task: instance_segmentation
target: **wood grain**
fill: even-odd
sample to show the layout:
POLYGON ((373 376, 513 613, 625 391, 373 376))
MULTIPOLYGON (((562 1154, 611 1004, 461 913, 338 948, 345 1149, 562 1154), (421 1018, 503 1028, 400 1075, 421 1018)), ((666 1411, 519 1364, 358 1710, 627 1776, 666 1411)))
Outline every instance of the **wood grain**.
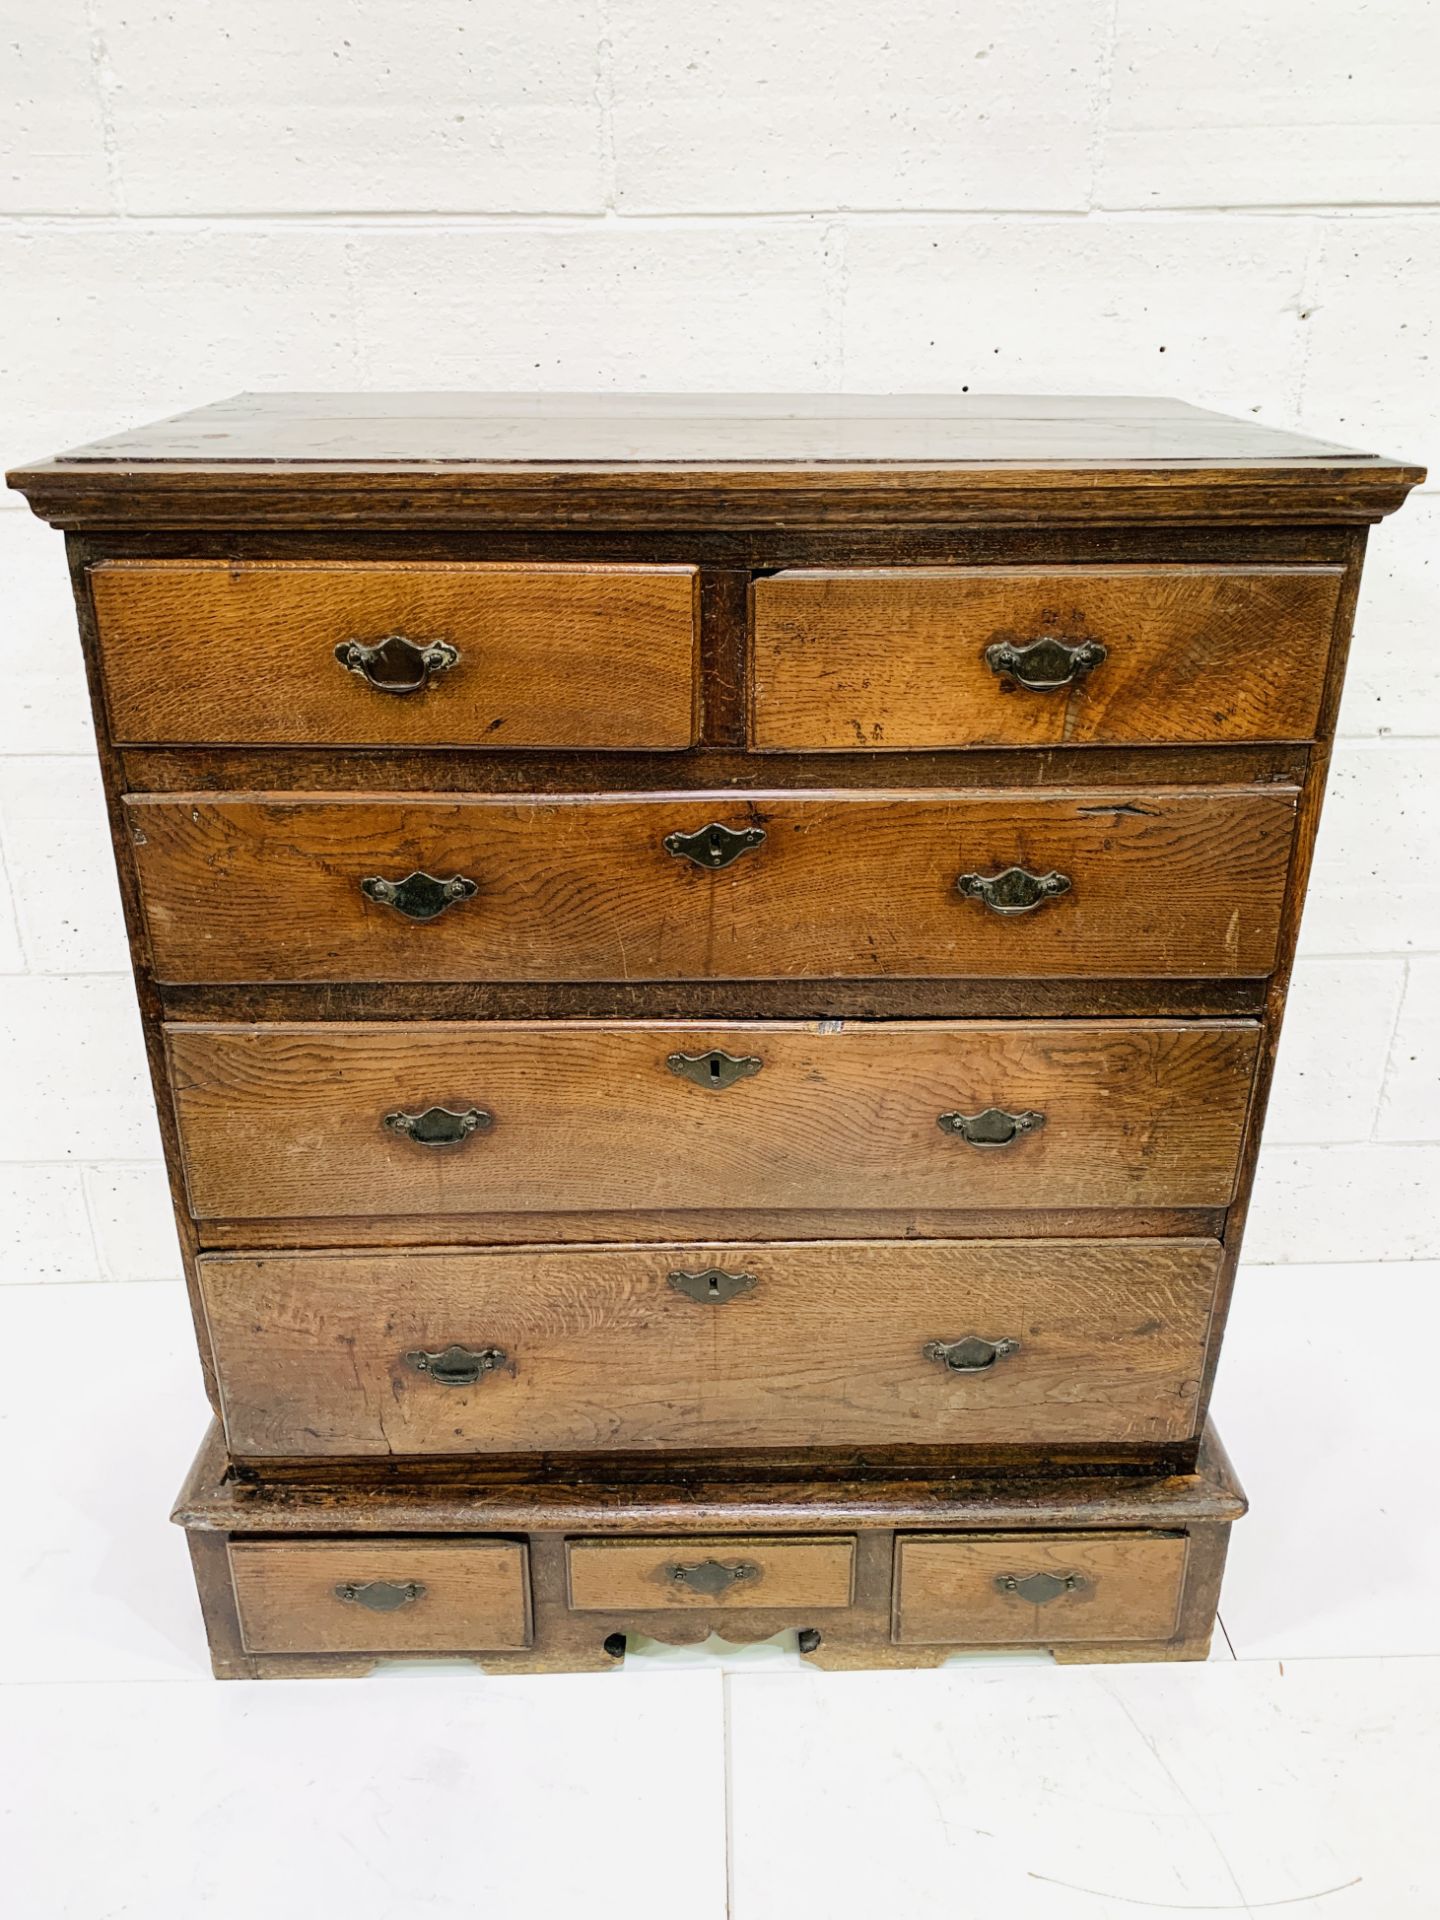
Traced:
POLYGON ((525 1546, 516 1543, 419 1537, 393 1540, 231 1541, 229 1558, 244 1647, 249 1653, 330 1652, 442 1652, 527 1647, 530 1639, 525 1546), (426 1590, 417 1600, 390 1613, 378 1613, 336 1597, 336 1585, 373 1582, 418 1583, 426 1590))
POLYGON ((190 1204, 197 1217, 431 1215, 540 1208, 766 1206, 1204 1206, 1229 1202, 1259 1033, 1244 1023, 953 1023, 557 1024, 439 1023, 166 1028, 190 1204), (495 1122, 454 1148, 426 1149, 384 1128, 385 1113, 480 1106, 495 1122), (939 1129, 939 1114, 990 1107, 1043 1111, 1046 1124, 1003 1149, 975 1148, 939 1129), (762 1058, 762 1071, 718 1093, 667 1071, 668 1054, 716 1049, 762 1058))
POLYGON ((695 738, 698 583, 696 568, 429 562, 379 565, 357 560, 305 563, 207 560, 100 562, 91 573, 111 729, 117 742, 475 747, 677 748, 695 738), (420 645, 441 638, 459 648, 459 662, 416 693, 400 696, 378 691, 335 659, 335 646, 354 639, 370 645, 398 632, 420 645))
POLYGON ((574 1611, 705 1611, 783 1607, 832 1609, 851 1605, 856 1542, 847 1538, 766 1539, 744 1534, 730 1537, 683 1537, 635 1542, 574 1541, 567 1544, 569 1603, 574 1611), (755 1571, 717 1596, 694 1591, 673 1577, 673 1567, 701 1564, 712 1558, 725 1567, 741 1565, 755 1571))
POLYGON ((263 795, 129 796, 127 809, 157 977, 167 981, 362 980, 636 980, 804 977, 1263 976, 1274 962, 1298 791, 1280 786, 1223 790, 848 794, 726 793, 405 799, 263 795), (993 875, 1013 866, 1066 875, 1068 892, 1011 918, 957 893, 959 874, 993 875), (363 879, 400 880, 414 870, 473 881, 477 895, 419 923, 365 897, 363 879), (716 822, 766 838, 718 873, 667 852, 665 837, 716 822))
POLYGON ((479 521, 515 529, 846 526, 989 525, 1299 524, 1373 520, 1397 507, 1425 470, 1169 402, 1024 396, 760 397, 554 396, 528 413, 503 396, 246 395, 12 472, 7 478, 53 524, 91 528, 388 526, 474 528, 479 521))
POLYGON ((752 742, 762 750, 930 749, 988 745, 1034 746, 1309 740, 1315 729, 1343 567, 1190 567, 785 570, 752 584, 752 742), (1103 643, 1108 657, 1073 687, 1048 693, 1028 690, 989 669, 984 649, 997 641, 1023 646, 1043 636, 1103 643))
POLYGON ((1053 1643, 1164 1640, 1174 1632, 1184 1582, 1187 1546, 1184 1534, 901 1538, 896 1545, 895 1639, 903 1643, 934 1643, 1048 1645, 1053 1643), (996 1587, 998 1577, 1023 1577, 1037 1572, 1080 1576, 1080 1586, 1038 1605, 996 1587))
POLYGON ((231 1451, 240 1458, 821 1446, 1166 1441, 1191 1437, 1220 1248, 1214 1242, 967 1242, 664 1246, 491 1251, 202 1256, 199 1267, 231 1451), (443 1385, 404 1356, 455 1344, 504 1352, 505 1363, 470 1386, 443 1385), (955 1374, 924 1353, 929 1341, 1015 1339, 1019 1348, 979 1374, 955 1374), (714 1269, 751 1276, 754 1287, 723 1304, 694 1301, 669 1283, 670 1274, 714 1269))

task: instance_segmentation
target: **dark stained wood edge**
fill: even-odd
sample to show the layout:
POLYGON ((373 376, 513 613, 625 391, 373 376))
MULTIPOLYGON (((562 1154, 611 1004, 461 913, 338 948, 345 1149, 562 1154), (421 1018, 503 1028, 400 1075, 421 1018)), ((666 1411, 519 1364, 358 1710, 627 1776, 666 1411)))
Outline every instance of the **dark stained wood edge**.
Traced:
POLYGON ((435 983, 157 986, 163 1016, 173 1021, 451 1020, 479 1017, 505 1019, 609 1018, 870 1020, 956 1018, 1112 1018, 1254 1017, 1263 1013, 1267 999, 1264 979, 1153 980, 1047 979, 1042 981, 890 978, 875 980, 641 983, 435 983))
POLYGON ((441 1238, 416 1241, 423 1224, 413 1216, 256 1220, 204 1220, 196 1228, 201 1253, 390 1250, 449 1252, 483 1247, 512 1248, 603 1246, 636 1243, 682 1244, 829 1240, 1036 1239, 1221 1239, 1226 1209, 1081 1209, 864 1211, 840 1208, 783 1210, 739 1207, 707 1211, 622 1211, 575 1214, 544 1212, 447 1216, 441 1238))
POLYGON ((968 1474, 951 1467, 902 1475, 854 1474, 855 1457, 832 1464, 806 1456, 807 1475, 760 1479, 720 1478, 703 1458, 692 1481, 677 1477, 674 1461, 622 1474, 607 1460, 589 1477, 572 1458, 555 1461, 543 1477, 532 1461, 504 1462, 496 1473, 472 1472, 465 1480, 439 1475, 432 1461, 420 1469, 382 1462, 308 1470, 295 1479, 233 1467, 212 1423, 178 1498, 171 1519, 192 1530, 283 1535, 404 1532, 583 1532, 599 1534, 728 1531, 834 1531, 852 1527, 951 1528, 1137 1527, 1239 1519, 1248 1505, 1214 1431, 1207 1427, 1192 1469, 1156 1471, 1153 1459, 1129 1471, 1087 1460, 1062 1469, 1049 1462, 1027 1472, 1022 1461, 968 1474))
POLYGON ((40 517, 67 529, 330 525, 465 526, 644 528, 817 525, 874 526, 896 523, 1000 525, 1213 521, 1283 524, 1372 522, 1395 510, 1425 476, 1422 468, 1365 457, 1302 461, 1091 465, 835 464, 743 466, 637 465, 542 467, 439 463, 409 468, 369 463, 240 468, 233 464, 40 462, 6 475, 40 517))
POLYGON ((1308 746, 1299 742, 1226 747, 1110 747, 934 749, 907 754, 882 752, 746 753, 741 746, 622 753, 450 748, 372 749, 121 747, 128 792, 357 792, 511 794, 562 792, 580 794, 679 792, 685 800, 732 791, 805 789, 985 790, 1184 788, 1200 792, 1215 786, 1300 784, 1308 761, 1308 746))

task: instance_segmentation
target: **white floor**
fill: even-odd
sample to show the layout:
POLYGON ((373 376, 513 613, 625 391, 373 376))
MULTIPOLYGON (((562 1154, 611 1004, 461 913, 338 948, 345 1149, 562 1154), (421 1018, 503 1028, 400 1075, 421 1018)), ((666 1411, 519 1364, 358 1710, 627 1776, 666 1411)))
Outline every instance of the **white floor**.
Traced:
POLYGON ((1255 1509, 1236 1531, 1216 1655, 1206 1666, 1063 1669, 1030 1657, 955 1664, 938 1673, 827 1676, 807 1671, 785 1648, 633 1658, 615 1675, 486 1680, 467 1667, 387 1672, 368 1681, 222 1686, 210 1681, 182 1538, 165 1514, 206 1418, 179 1286, 25 1286, 0 1289, 0 1910, 21 1920, 404 1920, 483 1915, 488 1920, 810 1920, 1141 1920, 1147 1915, 1283 1912, 1286 1920, 1437 1920, 1440 1897, 1440 1529, 1433 1521, 1429 1445, 1440 1349, 1440 1266, 1257 1268, 1243 1277, 1216 1408, 1255 1509))

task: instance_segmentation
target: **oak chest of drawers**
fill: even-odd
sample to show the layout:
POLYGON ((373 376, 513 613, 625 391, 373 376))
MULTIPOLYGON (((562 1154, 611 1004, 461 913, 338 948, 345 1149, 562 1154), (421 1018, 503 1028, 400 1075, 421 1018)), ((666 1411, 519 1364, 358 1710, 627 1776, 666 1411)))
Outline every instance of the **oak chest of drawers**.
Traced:
POLYGON ((1197 1658, 1207 1650, 1229 1528, 1245 1504, 1206 1416, 1285 999, 1368 525, 1401 503, 1418 470, 1162 401, 540 398, 455 395, 242 397, 11 475, 68 540, 135 968, 196 1326, 216 1421, 181 1494, 217 1675, 360 1672, 381 1656, 469 1656, 495 1670, 614 1665, 633 1638, 748 1640, 790 1630, 821 1665, 930 1664, 960 1649, 1046 1647, 1064 1659, 1197 1658))

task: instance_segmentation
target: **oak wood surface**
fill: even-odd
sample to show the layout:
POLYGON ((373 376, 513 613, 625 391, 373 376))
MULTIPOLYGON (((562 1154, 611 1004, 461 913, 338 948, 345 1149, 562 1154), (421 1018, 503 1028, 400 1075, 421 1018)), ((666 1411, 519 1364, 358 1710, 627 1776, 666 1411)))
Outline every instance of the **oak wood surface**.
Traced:
POLYGON ((149 743, 632 748, 683 748, 695 734, 697 577, 694 567, 444 563, 258 563, 220 559, 100 562, 91 570, 110 722, 116 742, 149 743), (397 695, 378 690, 335 659, 336 646, 355 640, 369 646, 397 633, 420 646, 440 639, 458 648, 459 660, 416 693, 397 695))
POLYGON ((1424 469, 1167 402, 996 396, 712 397, 552 396, 527 409, 508 396, 324 395, 244 396, 11 472, 8 479, 41 515, 66 526, 348 526, 367 521, 446 525, 673 527, 697 516, 709 526, 876 525, 903 519, 942 524, 1177 522, 1333 522, 1372 520, 1398 506, 1424 469))
POLYGON ((1176 1527, 1231 1523, 1244 1515, 1248 1504, 1213 1425, 1207 1425, 1194 1463, 1180 1469, 1146 1460, 1115 1465, 1054 1461, 1039 1448, 1001 1470, 986 1462, 968 1470, 952 1458, 916 1470, 813 1450, 807 1464, 782 1473, 675 1471, 667 1458, 618 1476, 611 1460, 496 1458, 469 1462, 461 1472, 441 1471, 443 1463, 395 1461, 309 1462, 296 1474, 273 1467, 240 1475, 231 1463, 218 1421, 209 1427, 177 1499, 171 1518, 186 1528, 247 1536, 293 1536, 456 1533, 601 1534, 618 1537, 715 1532, 793 1533, 889 1529, 933 1531, 1176 1527))
POLYGON ((349 465, 382 462, 430 467, 439 462, 724 462, 949 460, 983 462, 1108 460, 1141 466, 1170 459, 1197 460, 1359 457, 1343 446, 1157 396, 754 394, 503 393, 466 392, 290 393, 238 395, 84 445, 60 456, 61 463, 247 462, 349 465))
POLYGON ((1071 793, 705 794, 408 799, 221 795, 129 796, 127 808, 157 977, 167 981, 342 980, 602 980, 878 976, 1264 975, 1274 962, 1297 791, 1272 789, 1071 793), (1012 867, 1065 875, 1069 890, 1020 915, 1000 915, 956 891, 961 874, 996 875, 1012 867), (366 897, 363 880, 400 881, 413 871, 471 881, 477 892, 423 923, 366 897), (666 838, 715 823, 765 838, 719 872, 667 851, 666 838))
POLYGON ((554 1025, 500 1023, 166 1028, 190 1205, 197 1217, 426 1215, 534 1208, 763 1206, 823 1207, 842 1194, 852 1206, 1209 1205, 1229 1202, 1257 1047, 1257 1029, 1241 1023, 936 1023, 688 1025, 572 1022, 554 1025), (1045 1123, 1001 1149, 976 1148, 939 1127, 941 1113, 991 1108, 1044 1113, 1045 1123), (493 1116, 457 1147, 427 1148, 386 1128, 384 1115, 439 1107, 493 1116), (701 1055, 713 1049, 762 1060, 762 1070, 718 1092, 666 1069, 671 1053, 701 1055))
POLYGON ((920 749, 997 744, 1026 746, 1308 740, 1315 728, 1343 568, 1191 567, 787 570, 753 582, 752 738, 759 749, 920 749), (1107 656, 1073 686, 1054 691, 1029 690, 991 669, 984 652, 994 642, 1023 647, 1044 636, 1104 645, 1107 656))
POLYGON ((1171 1441, 1191 1435, 1219 1254, 1215 1242, 973 1243, 714 1245, 490 1251, 204 1256, 199 1267, 231 1450, 237 1457, 690 1449, 706 1447, 1171 1441), (406 1358, 459 1344, 504 1359, 471 1385, 448 1385, 406 1358), (982 1373, 953 1373, 925 1349, 973 1336, 1017 1345, 982 1373), (746 1276, 748 1288, 722 1303, 689 1297, 670 1276, 714 1271, 746 1276))
POLYGON ((896 1543, 895 1638, 901 1642, 960 1642, 969 1645, 1164 1640, 1173 1632, 1184 1584, 1187 1544, 1184 1534, 1112 1535, 900 1538, 896 1543), (1040 1603, 1000 1588, 996 1581, 1039 1574, 1078 1578, 1077 1586, 1040 1603))
POLYGON ((569 1605, 575 1611, 726 1610, 733 1608, 803 1607, 848 1608, 853 1597, 854 1539, 815 1537, 799 1540, 768 1540, 744 1534, 726 1537, 685 1537, 638 1542, 572 1541, 567 1546, 569 1605), (724 1568, 746 1568, 747 1575, 717 1595, 696 1591, 674 1577, 674 1568, 699 1566, 712 1559, 724 1568))
POLYGON ((231 1541, 229 1555, 243 1643, 247 1652, 443 1652, 485 1648, 523 1648, 530 1640, 525 1546, 513 1542, 410 1538, 398 1540, 231 1541), (416 1583, 425 1589, 417 1599, 390 1612, 376 1612, 337 1597, 335 1587, 354 1582, 416 1583))

